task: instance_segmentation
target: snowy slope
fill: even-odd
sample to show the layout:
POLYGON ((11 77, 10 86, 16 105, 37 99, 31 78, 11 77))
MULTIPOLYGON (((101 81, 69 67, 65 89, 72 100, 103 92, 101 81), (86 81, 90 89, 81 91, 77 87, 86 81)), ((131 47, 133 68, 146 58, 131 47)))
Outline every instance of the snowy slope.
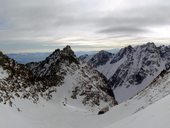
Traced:
POLYGON ((53 98, 55 98, 58 103, 71 106, 75 106, 81 108, 81 109, 85 109, 97 112, 101 109, 106 106, 112 106, 114 103, 113 98, 110 96, 106 94, 106 92, 99 88, 104 85, 105 87, 105 84, 102 79, 103 78, 98 77, 98 73, 95 71, 94 71, 85 64, 83 64, 78 67, 74 64, 72 64, 68 66, 70 67, 64 65, 61 67, 64 73, 65 72, 66 72, 66 76, 65 74, 63 82, 59 87, 56 88, 56 93, 53 93, 53 98))
POLYGON ((118 117, 120 113, 115 114, 113 113, 105 116, 100 116, 95 113, 92 113, 80 107, 74 106, 68 104, 64 106, 56 101, 56 97, 51 100, 47 101, 41 98, 37 104, 33 104, 33 103, 27 100, 15 100, 15 107, 16 105, 18 109, 19 107, 21 111, 19 112, 14 108, 12 108, 7 105, 0 104, 1 111, 0 112, 0 127, 4 128, 20 128, 24 127, 29 128, 57 128, 55 127, 64 128, 96 128, 94 127, 102 128, 112 123, 117 120, 117 115, 118 117))
POLYGON ((145 109, 127 118, 115 123, 110 126, 104 128, 169 128, 170 124, 169 120, 170 116, 170 95, 168 95, 168 96, 157 102, 145 109))
MULTIPOLYGON (((87 109, 83 109, 79 104, 73 105, 67 104, 64 107, 59 101, 58 103, 55 96, 51 100, 47 101, 41 98, 36 105, 28 100, 16 99, 14 105, 22 111, 18 112, 14 107, 12 108, 7 105, 0 104, 1 111, 0 112, 0 127, 4 128, 20 128, 24 127, 33 128, 57 128, 55 127, 64 128, 108 128, 131 128, 142 127, 140 128, 147 127, 151 127, 158 126, 155 128, 160 128, 169 126, 169 108, 170 96, 166 97, 165 99, 161 100, 146 108, 150 99, 148 96, 151 93, 147 92, 144 94, 145 100, 141 100, 137 95, 138 98, 134 98, 114 107, 107 113, 99 116, 95 112, 87 111, 87 109), (157 123, 155 126, 155 122, 157 123)), ((158 96, 157 99, 162 98, 158 96)), ((164 82, 163 82, 164 84, 169 81, 164 82)), ((162 94, 163 92, 157 93, 162 94)), ((161 85, 162 81, 160 84, 161 85)))
POLYGON ((134 97, 133 96, 132 100, 137 100, 141 102, 145 102, 145 106, 146 106, 153 103, 170 94, 170 72, 169 70, 167 71, 163 71, 148 87, 139 93, 134 97))
POLYGON ((55 127, 64 128, 103 128, 132 115, 136 110, 134 106, 127 106, 123 104, 119 106, 119 105, 113 108, 112 110, 105 114, 100 116, 95 113, 96 112, 92 113, 91 111, 87 111, 87 109, 84 109, 78 106, 80 105, 78 104, 75 106, 67 104, 68 105, 64 106, 56 101, 56 97, 51 100, 47 101, 41 98, 37 104, 32 103, 32 102, 25 99, 26 100, 15 100, 14 104, 18 109, 19 107, 21 111, 19 113, 15 107, 12 108, 7 105, 0 104, 1 111, 0 112, 0 127, 4 128, 21 128, 25 126, 27 128, 57 128, 55 127))
POLYGON ((146 127, 159 128, 165 128, 169 127, 170 123, 169 122, 169 118, 170 110, 169 112, 170 92, 170 71, 168 70, 169 71, 164 71, 145 89, 136 95, 136 96, 129 100, 117 106, 118 108, 122 107, 122 112, 124 108, 121 106, 126 106, 127 110, 123 111, 126 113, 124 117, 120 120, 106 128, 137 128, 135 127, 142 128, 146 127), (134 111, 133 114, 127 116, 127 111, 130 113, 130 112, 134 111))
MULTIPOLYGON (((53 97, 51 100, 47 101, 42 98, 35 104, 29 100, 25 99, 15 99, 13 108, 9 107, 8 105, 0 104, 1 111, 0 112, 0 127, 4 128, 20 128, 24 127, 33 128, 57 128, 55 127, 64 128, 108 128, 133 128, 140 127, 138 128, 149 127, 153 127, 160 128, 169 126, 169 108, 170 96, 167 97, 161 100, 164 96, 169 94, 170 90, 169 85, 170 87, 170 73, 168 72, 161 76, 147 88, 136 96, 129 100, 118 105, 114 107, 107 113, 103 115, 97 115, 96 112, 89 111, 81 106, 80 101, 75 104, 68 102, 64 107, 62 102, 58 101, 57 97, 62 94, 65 89, 61 88, 61 93, 53 97), (21 108, 19 113, 16 108, 21 108), (154 104, 148 107, 146 107, 151 104, 154 104), (156 102, 157 100, 161 101, 156 102)), ((68 82, 69 78, 66 78, 68 82)))

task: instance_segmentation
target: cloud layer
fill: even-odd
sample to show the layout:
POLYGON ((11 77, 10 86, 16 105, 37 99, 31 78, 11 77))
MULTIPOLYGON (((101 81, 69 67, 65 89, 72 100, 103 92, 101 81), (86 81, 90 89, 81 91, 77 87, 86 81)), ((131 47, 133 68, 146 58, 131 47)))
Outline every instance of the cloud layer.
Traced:
POLYGON ((73 49, 78 50, 96 50, 114 48, 119 48, 129 44, 133 44, 134 45, 150 41, 154 41, 158 43, 163 42, 161 43, 169 44, 170 40, 170 30, 169 32, 170 24, 170 1, 168 0, 98 0, 30 0, 26 1, 22 0, 0 0, 0 42, 1 50, 8 52, 23 52, 46 51, 53 50, 57 48, 61 48, 68 44, 72 45, 73 49))

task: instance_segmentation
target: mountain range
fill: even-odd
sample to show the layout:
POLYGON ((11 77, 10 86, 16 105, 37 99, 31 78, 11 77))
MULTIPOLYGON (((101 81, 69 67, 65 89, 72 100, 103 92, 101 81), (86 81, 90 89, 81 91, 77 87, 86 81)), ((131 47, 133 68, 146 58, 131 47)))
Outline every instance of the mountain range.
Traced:
POLYGON ((107 51, 102 50, 97 53, 89 55, 87 54, 77 57, 71 47, 67 46, 61 50, 57 49, 45 58, 45 59, 38 62, 32 62, 24 64, 19 63, 0 52, 0 109, 0 127, 13 128, 21 127, 32 128, 54 128, 56 127, 65 128, 133 128, 137 127, 141 128, 149 126, 157 128, 164 127, 168 127, 169 121, 170 81, 170 46, 157 46, 153 43, 149 43, 133 47, 128 46, 113 54, 107 51))
POLYGON ((36 103, 40 97, 44 98, 49 101, 52 98, 56 97, 56 102, 62 103, 63 105, 70 104, 76 104, 78 103, 81 107, 85 107, 90 110, 94 111, 95 110, 99 110, 104 107, 107 106, 113 107, 116 103, 113 93, 107 84, 107 82, 102 74, 97 71, 93 70, 91 67, 86 64, 82 64, 76 57, 74 53, 71 49, 70 46, 66 46, 63 50, 56 50, 44 60, 40 62, 35 62, 29 63, 25 65, 19 64, 14 60, 9 58, 1 52, 0 57, 1 78, 0 81, 1 103, 2 101, 5 105, 7 101, 12 107, 13 99, 18 98, 24 98, 29 99, 36 103))
POLYGON ((115 95, 116 100, 120 103, 132 97, 145 88, 164 70, 165 70, 169 69, 170 65, 170 46, 161 46, 157 47, 154 43, 149 43, 135 47, 129 46, 121 49, 118 53, 114 54, 110 53, 106 51, 101 51, 93 55, 84 55, 79 57, 80 60, 87 63, 93 67, 105 76, 109 82, 109 84, 111 87, 115 95))

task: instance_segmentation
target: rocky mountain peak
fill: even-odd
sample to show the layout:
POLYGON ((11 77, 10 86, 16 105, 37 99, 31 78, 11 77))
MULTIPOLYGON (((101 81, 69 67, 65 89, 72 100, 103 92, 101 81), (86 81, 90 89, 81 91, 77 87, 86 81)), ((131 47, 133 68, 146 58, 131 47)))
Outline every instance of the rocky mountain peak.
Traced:
POLYGON ((153 43, 151 42, 148 43, 140 46, 142 48, 140 49, 145 49, 145 51, 147 51, 151 53, 155 53, 153 52, 158 53, 159 51, 158 47, 153 43))
POLYGON ((128 46, 123 49, 123 50, 125 53, 132 52, 133 48, 131 45, 128 45, 128 46))
POLYGON ((156 48, 156 46, 154 42, 150 42, 146 43, 147 44, 142 46, 144 46, 156 48))
POLYGON ((109 52, 104 50, 99 51, 97 54, 104 54, 111 55, 113 54, 109 52))
POLYGON ((170 69, 170 46, 161 46, 159 47, 161 56, 164 60, 167 60, 166 66, 165 64, 166 69, 170 69))
POLYGON ((79 60, 84 61, 85 61, 85 59, 90 55, 86 54, 83 54, 85 55, 81 55, 79 58, 79 60))
MULTIPOLYGON (((110 59, 111 58, 113 57, 113 54, 109 52, 102 50, 92 56, 89 61, 88 64, 94 67, 96 67, 106 64, 110 59)), ((89 56, 83 56, 79 58, 83 60, 84 59, 87 59, 85 58, 89 56)))
POLYGON ((61 49, 57 49, 44 60, 48 61, 50 60, 54 60, 58 59, 59 56, 61 51, 59 50, 61 49))
POLYGON ((62 98, 63 102, 67 96, 67 102, 71 102, 75 100, 72 99, 78 99, 79 97, 83 97, 82 104, 86 105, 95 106, 93 105, 101 106, 99 101, 103 101, 106 103, 114 101, 114 96, 110 96, 111 89, 107 84, 105 80, 105 77, 103 76, 98 72, 94 70, 89 66, 85 64, 79 63, 79 61, 76 57, 70 46, 66 46, 63 50, 57 50, 54 52, 48 57, 44 61, 37 63, 34 64, 36 65, 28 64, 27 63, 27 67, 33 72, 36 77, 39 77, 48 79, 48 86, 54 87, 58 89, 58 93, 55 95, 60 95, 59 98, 62 98))
POLYGON ((76 56, 74 53, 74 52, 68 44, 64 49, 63 47, 63 50, 61 52, 66 55, 69 56, 77 57, 76 56))
POLYGON ((130 45, 126 47, 121 49, 116 55, 115 53, 115 56, 113 58, 111 62, 111 64, 118 62, 120 60, 125 56, 130 56, 130 54, 132 54, 134 50, 134 48, 130 45))
POLYGON ((50 60, 50 62, 54 62, 58 61, 59 62, 60 61, 67 60, 71 58, 72 58, 72 60, 76 58, 76 56, 73 51, 69 45, 68 45, 64 48, 62 49, 64 50, 57 49, 44 60, 48 63, 50 60))

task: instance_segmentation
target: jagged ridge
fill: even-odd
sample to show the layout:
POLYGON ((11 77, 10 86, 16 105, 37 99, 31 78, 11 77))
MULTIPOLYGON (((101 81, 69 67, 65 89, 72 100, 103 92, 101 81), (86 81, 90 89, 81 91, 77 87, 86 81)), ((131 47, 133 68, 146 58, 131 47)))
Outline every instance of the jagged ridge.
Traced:
MULTIPOLYGON (((100 72, 104 75, 106 76, 109 81, 110 86, 112 86, 117 100, 119 101, 117 102, 122 102, 135 95, 146 87, 165 69, 169 69, 170 67, 170 46, 162 46, 158 47, 153 43, 149 43, 135 47, 129 46, 122 49, 116 54, 109 59, 107 61, 104 65, 99 64, 98 66, 91 64, 92 60, 91 60, 95 55, 95 58, 99 58, 98 54, 96 54, 92 56, 87 56, 81 59, 89 64, 94 67, 100 72)), ((100 60, 102 60, 103 59, 101 57, 100 60)), ((106 59, 104 58, 103 58, 104 61, 106 59)), ((94 64, 96 63, 95 61, 94 64)))

